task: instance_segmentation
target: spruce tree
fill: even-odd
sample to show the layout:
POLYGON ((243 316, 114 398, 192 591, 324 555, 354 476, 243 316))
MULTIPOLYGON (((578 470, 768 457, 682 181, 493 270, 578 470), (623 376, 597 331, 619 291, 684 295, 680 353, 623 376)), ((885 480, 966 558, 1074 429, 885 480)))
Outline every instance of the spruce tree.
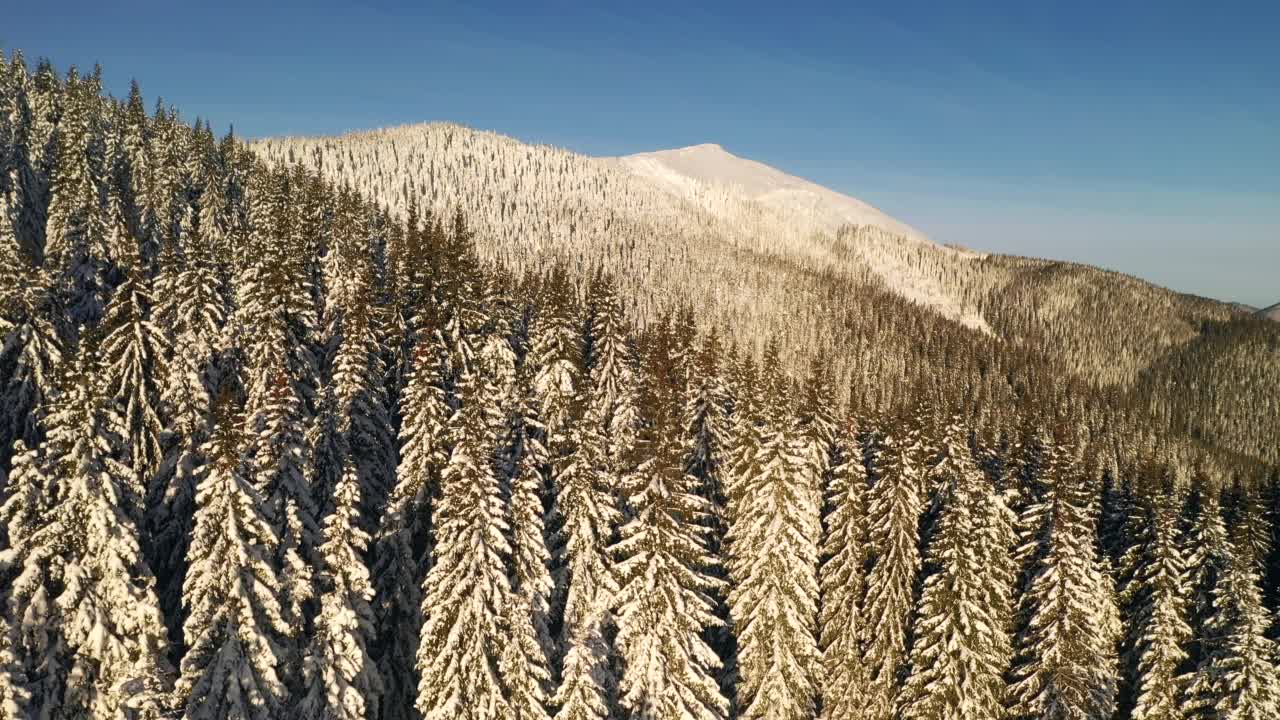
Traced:
POLYGON ((106 398, 92 388, 97 379, 85 370, 100 371, 96 365, 86 361, 80 366, 75 389, 63 402, 85 405, 68 408, 78 426, 50 429, 54 436, 76 438, 67 452, 54 462, 67 485, 53 516, 40 532, 52 535, 54 543, 63 544, 61 592, 57 598, 64 634, 74 652, 63 712, 76 708, 94 716, 159 716, 169 681, 166 635, 152 573, 142 554, 137 519, 139 498, 129 486, 130 471, 113 460, 112 443, 120 441, 111 434, 117 422, 106 407, 106 398))
POLYGON ((921 563, 918 541, 918 523, 925 506, 921 497, 922 474, 913 450, 918 442, 918 433, 910 420, 900 419, 894 429, 884 438, 875 466, 876 476, 870 490, 868 502, 868 535, 874 555, 868 577, 864 609, 868 617, 876 619, 879 625, 867 628, 868 634, 864 639, 864 658, 872 678, 866 701, 868 717, 887 718, 892 716, 897 700, 900 673, 907 659, 907 642, 910 620, 914 605, 913 590, 921 563))
POLYGON ((941 513, 924 561, 926 576, 916 612, 909 673, 900 698, 900 717, 920 720, 955 717, 996 720, 1004 713, 1004 674, 1010 653, 1006 619, 993 599, 1006 596, 1008 592, 991 586, 1012 579, 996 571, 997 558, 984 556, 983 549, 998 550, 983 542, 985 513, 996 501, 993 487, 974 462, 959 418, 953 418, 944 434, 941 454, 928 474, 940 488, 941 513))
POLYGON ((371 605, 373 591, 363 555, 368 545, 368 536, 360 527, 360 480, 353 462, 348 460, 335 491, 335 509, 324 522, 324 541, 318 550, 322 558, 320 609, 315 622, 315 630, 305 660, 306 693, 299 706, 299 717, 308 720, 364 720, 377 717, 382 682, 369 649, 374 633, 374 620, 371 605))
POLYGON ((497 410, 480 379, 470 369, 464 369, 461 386, 464 404, 451 420, 451 431, 457 442, 442 475, 440 500, 432 510, 435 535, 431 566, 423 583, 423 625, 417 659, 419 678, 417 708, 426 720, 507 718, 514 713, 499 664, 510 637, 501 620, 512 593, 506 569, 510 552, 502 490, 490 459, 497 443, 492 430, 497 410))
POLYGON ((618 588, 609 547, 621 518, 617 490, 623 483, 635 455, 636 429, 635 378, 629 357, 622 313, 611 280, 597 277, 591 288, 588 301, 592 308, 590 368, 585 388, 580 388, 578 404, 585 407, 583 419, 572 427, 568 445, 575 450, 561 460, 556 476, 554 511, 559 522, 560 553, 564 564, 560 646, 563 653, 561 680, 553 699, 559 720, 591 720, 613 716, 617 681, 613 668, 614 654, 608 642, 614 628, 613 604, 618 588))
POLYGON ((670 331, 662 327, 651 334, 645 353, 646 382, 639 403, 643 425, 637 450, 643 459, 626 484, 630 520, 621 527, 619 541, 614 548, 618 561, 616 571, 620 587, 615 603, 618 627, 617 645, 623 667, 620 683, 620 702, 630 717, 639 720, 719 720, 727 716, 728 704, 714 678, 720 662, 701 635, 717 622, 711 597, 719 583, 706 571, 716 561, 707 553, 704 518, 709 509, 706 501, 695 494, 695 481, 684 472, 679 435, 677 385, 670 331))
MULTIPOLYGON (((149 278, 138 253, 136 241, 125 242, 129 249, 124 258, 125 279, 114 295, 103 320, 106 336, 103 342, 103 354, 109 359, 104 379, 113 396, 123 423, 120 430, 128 450, 128 465, 133 494, 140 504, 127 510, 137 523, 143 522, 143 500, 156 494, 150 489, 161 459, 161 436, 164 424, 161 418, 159 381, 165 372, 161 360, 164 343, 161 333, 151 319, 152 301, 149 278)), ((123 232, 123 218, 117 217, 118 232, 123 232)))
POLYGON ((732 485, 737 508, 727 536, 733 560, 729 606, 737 640, 739 714, 744 718, 799 720, 813 715, 817 693, 815 683, 819 662, 816 635, 818 589, 817 574, 820 512, 812 487, 814 473, 806 457, 806 444, 801 440, 786 399, 786 379, 781 372, 776 345, 771 343, 765 353, 762 378, 765 387, 763 440, 753 459, 735 470, 743 474, 732 485))
POLYGON ((379 669, 385 688, 382 716, 388 720, 401 720, 413 717, 417 687, 415 668, 422 621, 422 581, 428 569, 431 550, 428 540, 434 498, 439 492, 440 476, 451 452, 448 424, 452 411, 445 399, 439 350, 432 344, 423 341, 414 351, 412 368, 402 400, 401 449, 396 484, 383 517, 375 544, 373 573, 376 592, 376 616, 378 623, 379 669))
POLYGON ((823 720, 858 719, 864 717, 864 694, 870 684, 869 673, 862 657, 862 638, 866 636, 872 620, 864 614, 863 603, 867 582, 866 569, 869 552, 867 541, 867 478, 858 427, 852 420, 838 429, 837 456, 828 478, 821 566, 819 576, 821 595, 819 626, 822 661, 822 674, 819 686, 823 720))
POLYGON ((1184 717, 1184 678, 1180 675, 1188 658, 1187 645, 1191 637, 1191 629, 1186 620, 1188 596, 1183 552, 1178 535, 1178 496, 1169 476, 1155 468, 1147 468, 1144 491, 1138 501, 1143 510, 1140 514, 1148 528, 1147 539, 1140 551, 1141 564, 1132 581, 1135 611, 1129 621, 1130 642, 1127 663, 1133 673, 1133 702, 1131 716, 1136 720, 1174 720, 1184 717))
POLYGON ((1028 554, 1034 558, 1029 581, 1021 597, 1010 694, 1010 716, 1019 720, 1034 718, 1104 720, 1114 713, 1118 680, 1116 650, 1119 621, 1114 592, 1098 558, 1095 523, 1090 514, 1085 483, 1069 452, 1057 445, 1063 441, 1061 432, 1056 443, 1046 446, 1043 462, 1044 508, 1032 508, 1027 513, 1043 519, 1044 527, 1034 533, 1042 546, 1028 554))
POLYGON ((280 676, 284 656, 283 639, 290 634, 281 600, 280 580, 271 555, 280 541, 269 519, 265 500, 246 476, 242 455, 245 444, 238 419, 230 411, 229 398, 220 399, 212 435, 203 452, 210 462, 201 469, 196 505, 195 531, 188 553, 188 568, 184 588, 184 604, 189 613, 183 630, 189 649, 183 657, 175 696, 188 720, 212 720, 231 717, 255 720, 279 717, 286 709, 287 692, 280 676))
POLYGON ((203 225, 188 225, 179 266, 167 269, 174 281, 157 306, 157 313, 164 317, 166 337, 164 374, 160 379, 160 397, 163 414, 168 420, 162 458, 147 504, 152 563, 159 581, 161 602, 174 639, 180 636, 182 624, 181 609, 187 550, 192 535, 197 479, 200 467, 207 461, 201 450, 209 435, 216 373, 215 366, 225 343, 221 335, 227 315, 221 284, 203 225))
POLYGON ((62 359, 62 344, 59 332, 54 294, 51 290, 54 280, 43 269, 34 265, 30 254, 21 247, 16 237, 12 216, 17 214, 8 208, 5 199, 0 198, 0 289, 0 366, 0 468, 7 467, 14 441, 21 439, 31 448, 43 440, 38 422, 44 407, 56 391, 56 369, 62 359))
POLYGON ((1276 717, 1280 710, 1280 681, 1275 664, 1277 646, 1266 635, 1272 621, 1262 604, 1258 570, 1252 558, 1244 526, 1239 526, 1228 548, 1224 566, 1212 591, 1212 614, 1207 624, 1202 656, 1187 691, 1188 705, 1192 717, 1228 720, 1259 720, 1276 717))
MULTIPOLYGON (((57 476, 50 472, 45 454, 40 448, 28 450, 22 441, 17 441, 4 503, 0 507, 5 544, 0 551, 0 578, 3 582, 3 635, 0 645, 12 661, 5 669, 7 702, 18 704, 21 712, 14 712, 12 717, 52 717, 61 705, 68 665, 66 644, 57 607, 54 603, 56 577, 52 561, 57 552, 53 535, 42 530, 45 518, 50 516, 62 489, 57 476)), ((62 406, 55 411, 55 417, 65 414, 62 406)))
POLYGON ((1185 535, 1184 552, 1187 558, 1187 572, 1190 595, 1188 615, 1192 633, 1190 648, 1190 661, 1193 667, 1201 664, 1213 647, 1214 592, 1225 572, 1231 553, 1228 531, 1224 522, 1218 491, 1201 475, 1194 480, 1189 503, 1193 522, 1185 535))

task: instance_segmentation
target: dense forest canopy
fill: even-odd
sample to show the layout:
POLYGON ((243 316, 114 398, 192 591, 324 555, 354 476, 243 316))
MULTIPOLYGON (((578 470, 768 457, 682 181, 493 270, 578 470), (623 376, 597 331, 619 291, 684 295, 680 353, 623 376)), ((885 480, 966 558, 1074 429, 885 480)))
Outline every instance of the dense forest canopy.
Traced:
MULTIPOLYGON (((787 242, 766 247, 718 219, 704 227, 715 242, 677 243, 689 214, 660 218, 670 232, 595 211, 591 171, 530 185, 615 244, 559 234, 562 220, 440 173, 370 175, 358 154, 262 152, 159 103, 149 112, 136 85, 123 101, 104 96, 99 73, 59 72, 13 54, 0 72, 0 718, 596 719, 1275 718, 1280 711, 1275 615, 1279 609, 1276 328, 1210 303, 1081 266, 936 249, 866 227, 817 238, 759 220, 787 242), (983 326, 902 295, 889 281, 905 275, 948 294, 983 326)), ((503 160, 475 156, 468 162, 493 179, 522 175, 503 160)))

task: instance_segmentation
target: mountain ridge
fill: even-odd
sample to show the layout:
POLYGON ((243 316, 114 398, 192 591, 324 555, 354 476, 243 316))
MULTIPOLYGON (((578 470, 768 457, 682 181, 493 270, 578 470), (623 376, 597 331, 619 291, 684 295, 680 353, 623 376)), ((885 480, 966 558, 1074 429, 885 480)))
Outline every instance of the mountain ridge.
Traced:
POLYGON ((689 183, 680 179, 737 187, 753 200, 785 211, 813 213, 813 219, 833 235, 844 225, 873 225, 901 235, 906 239, 923 242, 932 242, 924 233, 862 200, 755 160, 730 153, 717 143, 705 143, 686 147, 644 152, 620 157, 616 160, 635 172, 649 177, 678 191, 688 191, 689 183))

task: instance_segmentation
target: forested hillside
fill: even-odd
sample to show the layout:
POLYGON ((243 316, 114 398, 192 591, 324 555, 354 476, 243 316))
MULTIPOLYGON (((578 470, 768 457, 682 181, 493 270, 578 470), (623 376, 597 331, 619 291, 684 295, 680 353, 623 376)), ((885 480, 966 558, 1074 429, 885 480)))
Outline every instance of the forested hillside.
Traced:
MULTIPOLYGON (((1223 322, 1235 314, 1228 304, 1175 293, 1127 276, 1077 264, 980 254, 939 245, 861 202, 728 153, 713 145, 620 158, 592 158, 453 125, 425 124, 322 138, 278 138, 253 142, 254 151, 273 162, 298 162, 383 203, 401 218, 411 205, 441 215, 461 206, 476 229, 480 255, 523 272, 563 261, 581 268, 606 267, 618 276, 622 295, 641 319, 652 319, 673 301, 686 302, 735 341, 760 349, 763 337, 784 337, 780 353, 789 371, 800 371, 820 353, 842 385, 879 372, 845 332, 845 307, 865 307, 868 292, 898 297, 999 340, 1109 395, 1109 404, 1131 406, 1167 419, 1178 399, 1136 388, 1140 374, 1160 362, 1175 362, 1208 323, 1223 322)), ((1198 404, 1178 413, 1189 419, 1161 429, 1182 432, 1190 422, 1203 429, 1198 438, 1229 451, 1280 463, 1280 416, 1253 415, 1249 427, 1198 404)), ((914 353, 915 333, 899 327, 878 329, 877 346, 888 346, 890 358, 914 353)), ((1207 391, 1228 399, 1251 391, 1228 373, 1215 373, 1196 380, 1207 391)), ((1280 356, 1258 356, 1263 376, 1280 375, 1280 356)))
MULTIPOLYGON (((452 171, 358 182, 328 170, 356 156, 310 155, 323 173, 186 124, 173 107, 102 96, 100 77, 11 56, 0 68, 0 718, 671 720, 905 718, 1271 718, 1280 713, 1275 617, 1280 601, 1280 475, 1253 455, 1223 451, 1191 424, 1203 407, 1161 410, 1186 373, 1213 378, 1241 365, 1232 321, 1204 331, 1199 314, 1161 316, 1147 341, 1196 349, 1188 371, 1147 359, 1133 365, 1149 405, 1080 369, 1107 336, 1082 336, 1078 356, 1040 351, 1069 307, 1096 314, 1099 300, 1070 277, 1098 272, 900 244, 870 227, 774 248, 762 236, 695 246, 673 231, 690 217, 575 214, 600 177, 567 172, 580 186, 533 185, 579 226, 491 190, 534 181, 514 165, 467 156, 495 185, 453 183, 452 171), (894 261, 990 321, 990 330, 965 325, 888 287, 894 261), (1076 292, 1020 315, 992 298, 1045 267, 1076 292)), ((1275 408, 1275 388, 1252 376, 1213 407, 1232 421, 1275 408)), ((1152 312, 1163 296, 1146 285, 1125 291, 1152 312)), ((1263 359, 1272 344, 1238 350, 1263 359)))

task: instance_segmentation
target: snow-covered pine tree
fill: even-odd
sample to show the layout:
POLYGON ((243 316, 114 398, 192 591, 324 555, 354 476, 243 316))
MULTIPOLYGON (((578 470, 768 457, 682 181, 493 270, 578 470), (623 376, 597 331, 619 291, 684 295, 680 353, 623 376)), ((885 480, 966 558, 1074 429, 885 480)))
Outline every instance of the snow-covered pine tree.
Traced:
POLYGON ((347 460, 335 491, 335 509, 324 522, 324 541, 318 550, 322 559, 320 609, 315 621, 315 630, 305 661, 306 692, 298 708, 298 720, 367 720, 377 717, 382 683, 369 649, 375 633, 371 603, 373 591, 364 558, 369 536, 361 529, 361 481, 353 461, 347 460))
POLYGON ((456 442, 442 476, 440 499, 433 509, 434 542, 431 567, 423 583, 422 630, 417 659, 419 678, 417 708, 426 720, 495 720, 516 716, 499 665, 510 638, 503 621, 512 594, 506 568, 510 555, 501 485, 491 463, 497 440, 493 432, 498 407, 482 379, 465 367, 460 385, 464 405, 451 419, 451 431, 456 442))
MULTIPOLYGON (((143 524, 143 500, 157 496, 151 486, 161 459, 161 436, 164 424, 161 418, 159 383, 164 374, 163 359, 164 338, 152 320, 151 276, 143 265, 136 239, 127 238, 118 245, 124 280, 111 299, 101 325, 106 333, 103 343, 103 356, 108 359, 103 379, 124 424, 118 429, 126 445, 131 493, 139 505, 125 509, 137 524, 143 524)), ((117 214, 112 220, 114 234, 128 235, 124 216, 117 214)))
POLYGON ((553 699, 559 720, 598 720, 611 717, 617 681, 613 668, 614 653, 608 642, 614 626, 613 605, 618 588, 609 547, 622 517, 616 490, 624 481, 623 468, 634 459, 632 452, 611 458, 604 403, 598 394, 588 401, 588 414, 571 431, 574 451, 564 459, 557 476, 554 510, 559 521, 560 555, 563 561, 560 647, 563 654, 561 681, 553 699))
POLYGON ((902 415, 882 439, 875 464, 875 475, 868 497, 868 534, 873 557, 868 577, 864 610, 868 617, 877 619, 877 625, 867 627, 868 634, 864 639, 864 658, 872 680, 865 701, 869 718, 892 718, 896 706, 900 674, 907 659, 909 625, 914 605, 913 590, 921 564, 918 523, 924 509, 922 471, 915 454, 919 434, 912 419, 902 415))
POLYGON ((1134 513, 1146 527, 1146 539, 1137 552, 1139 563, 1124 594, 1132 602, 1132 615, 1129 619, 1126 665, 1132 676, 1132 706, 1121 711, 1135 720, 1176 720, 1187 717, 1185 710, 1183 668, 1187 660, 1187 645, 1191 638, 1191 629, 1186 620, 1188 598, 1183 550, 1179 543, 1179 496, 1170 472, 1151 463, 1142 472, 1142 486, 1137 498, 1138 511, 1134 513))
POLYGON ((1191 524, 1184 536, 1184 553, 1187 558, 1187 572, 1190 595, 1188 618, 1193 633, 1189 649, 1190 661, 1193 667, 1202 664, 1213 646, 1214 591, 1225 571, 1231 552, 1229 537, 1222 513, 1218 490, 1202 475, 1195 475, 1193 479, 1191 491, 1188 500, 1191 524))
POLYGON ((534 382, 539 415, 546 430, 545 444, 552 457, 552 477, 548 478, 549 484, 553 484, 557 461, 572 451, 569 442, 573 405, 581 380, 581 335, 577 320, 576 298, 573 286, 565 268, 557 266, 544 281, 538 309, 531 328, 530 360, 537 371, 534 382))
POLYGON ((102 197, 102 118, 97 110, 98 96, 95 84, 91 78, 81 78, 74 67, 68 73, 56 135, 56 173, 51 187, 43 257, 44 265, 58 282, 58 295, 72 328, 99 320, 105 303, 106 282, 103 276, 107 225, 102 197))
POLYGON ((724 505, 726 501, 722 473, 727 465, 730 437, 729 390, 722 371, 723 351, 719 336, 714 329, 707 329, 692 365, 689 391, 685 402, 683 419, 686 447, 686 472, 700 481, 700 493, 716 506, 710 537, 712 551, 718 554, 725 530, 724 505))
POLYGON ((78 709, 93 717, 159 717, 171 679, 167 657, 167 637, 151 571, 142 553, 138 527, 140 497, 130 485, 130 470, 113 460, 119 440, 113 433, 119 422, 110 411, 106 394, 95 389, 102 370, 92 358, 93 349, 84 346, 80 352, 89 356, 77 367, 76 387, 62 402, 84 405, 69 409, 78 424, 74 427, 51 427, 51 436, 75 439, 68 452, 54 462, 65 484, 53 517, 40 532, 54 535, 53 543, 63 544, 61 592, 56 599, 65 638, 74 653, 62 712, 78 709))
POLYGON ((210 462, 201 468, 194 534, 190 545, 183 603, 189 612, 183 629, 189 649, 181 661, 181 674, 175 690, 175 701, 182 706, 186 720, 217 720, 231 717, 258 720, 280 717, 286 711, 287 691, 279 675, 284 656, 283 641, 290 633, 282 607, 279 575, 272 558, 279 541, 268 517, 265 501, 245 475, 242 423, 232 412, 230 397, 222 397, 216 405, 212 435, 203 452, 210 462))
POLYGON ((61 344, 54 318, 49 278, 42 268, 36 267, 29 252, 23 248, 16 234, 14 220, 18 212, 5 197, 0 197, 0 347, 0 469, 7 468, 14 441, 21 439, 31 448, 43 440, 37 424, 41 408, 55 391, 55 368, 61 360, 61 344))
POLYGON ((447 427, 452 413, 443 390, 441 351, 431 342, 422 342, 414 351, 412 367, 402 401, 401 448, 397 479, 381 523, 375 545, 373 568, 379 643, 379 669, 384 685, 383 717, 387 720, 406 720, 415 716, 417 689, 415 666, 422 621, 422 581, 429 565, 432 499, 439 491, 440 476, 452 450, 447 427))
POLYGON ((815 682, 819 664, 816 630, 818 590, 817 577, 820 511, 813 488, 815 472, 808 455, 812 452, 797 429, 786 391, 788 382, 781 369, 776 342, 769 342, 764 355, 761 380, 764 387, 762 442, 751 463, 738 467, 733 489, 737 508, 727 536, 734 562, 730 574, 729 606, 737 641, 738 680, 737 699, 740 717, 755 720, 802 720, 814 714, 817 693, 815 682))
POLYGON ((366 517, 372 519, 373 509, 382 506, 391 489, 394 471, 391 425, 383 384, 385 373, 381 351, 381 312, 376 303, 375 268, 369 238, 356 198, 345 192, 339 199, 335 220, 333 245, 329 250, 342 270, 333 272, 328 299, 338 342, 333 368, 333 390, 338 411, 337 428, 350 457, 358 459, 356 468, 362 483, 361 495, 365 504, 366 517))
MULTIPOLYGON (((22 440, 15 442, 15 450, 4 502, 0 506, 0 541, 0 576, 4 605, 0 617, 3 634, 0 644, 13 659, 5 670, 8 700, 21 706, 11 717, 51 717, 60 706, 67 669, 67 649, 53 597, 55 591, 52 561, 56 554, 51 535, 41 531, 45 519, 51 515, 62 484, 48 472, 45 455, 39 448, 27 449, 22 440)), ((64 414, 60 407, 54 416, 64 414)))
POLYGON ((135 79, 131 84, 121 120, 121 142, 117 151, 116 174, 121 193, 129 235, 135 238, 151 237, 153 233, 153 215, 147 206, 151 178, 150 139, 151 130, 139 85, 135 79))
MULTIPOLYGON (((313 399, 316 371, 311 341, 315 322, 313 302, 300 252, 293 233, 294 213, 289 201, 291 188, 287 172, 257 172, 251 208, 254 256, 242 276, 238 292, 236 326, 245 332, 243 380, 247 393, 245 417, 251 480, 263 498, 279 542, 274 549, 279 570, 280 594, 289 628, 289 669, 298 668, 302 637, 313 599, 313 577, 320 531, 308 470, 306 433, 310 420, 309 402, 313 399)), ((292 684, 299 678, 290 676, 286 680, 292 684)))
POLYGON ((192 538, 198 469, 207 461, 201 450, 209 435, 214 386, 213 367, 223 348, 221 334, 227 315, 224 296, 209 238, 204 234, 204 223, 184 222, 183 249, 177 267, 161 268, 172 280, 156 311, 165 316, 166 361, 160 388, 161 403, 169 422, 163 444, 164 453, 147 505, 151 558, 160 585, 160 599, 173 638, 179 639, 183 623, 181 607, 188 546, 192 538))
POLYGON ((834 394, 830 368, 824 356, 819 354, 812 362, 809 374, 805 381, 799 411, 800 443, 814 493, 817 498, 816 504, 821 507, 823 493, 827 485, 836 450, 837 404, 834 394))
POLYGON ((862 656, 862 641, 869 633, 868 627, 874 621, 864 613, 863 602, 867 584, 866 569, 869 552, 867 533, 867 473, 863 458, 860 430, 855 421, 849 420, 837 429, 836 458, 828 478, 821 565, 819 575, 821 594, 819 630, 822 659, 822 680, 819 684, 822 720, 861 720, 866 716, 865 695, 870 685, 870 676, 862 656))
POLYGON ((528 367, 518 368, 513 340, 513 304, 506 289, 510 281, 493 268, 486 273, 484 309, 488 320, 483 324, 482 345, 476 357, 480 376, 483 380, 482 395, 494 404, 489 432, 495 440, 492 469, 505 499, 505 519, 508 535, 511 598, 502 609, 502 623, 508 639, 499 661, 499 669, 515 717, 546 718, 551 685, 549 665, 550 641, 550 598, 553 586, 550 570, 550 554, 544 529, 543 478, 539 471, 546 464, 546 453, 538 439, 540 435, 528 367))
POLYGON ((984 556, 983 549, 996 549, 983 542, 985 513, 996 500, 993 486, 977 466, 968 447, 967 434, 960 418, 954 416, 944 431, 940 454, 929 472, 931 483, 940 488, 941 513, 926 553, 924 567, 926 576, 915 616, 914 637, 910 653, 910 671, 899 699, 900 717, 912 720, 931 720, 954 717, 969 720, 996 720, 1004 714, 1004 676, 1011 651, 1006 619, 993 598, 1008 597, 1008 591, 991 586, 1012 580, 1009 574, 996 572, 995 558, 984 556))
POLYGON ((1187 692, 1190 717, 1220 720, 1262 720, 1280 715, 1280 681, 1275 663, 1277 652, 1276 643, 1266 636, 1272 621, 1262 604, 1258 570, 1248 547, 1249 539, 1240 526, 1231 541, 1225 563, 1212 592, 1213 615, 1208 622, 1205 648, 1187 692))
MULTIPOLYGON (((505 422, 501 432, 496 471, 506 486, 512 554, 512 584, 514 593, 521 597, 538 646, 541 650, 544 669, 552 648, 550 633, 551 614, 550 601, 554 585, 550 570, 551 558, 545 531, 544 486, 540 471, 547 461, 547 453, 540 440, 543 434, 536 414, 530 367, 504 367, 503 372, 510 372, 512 377, 503 397, 505 422)), ((505 353, 481 353, 482 361, 507 366, 515 357, 504 358, 505 353)))
MULTIPOLYGON (((732 403, 726 370, 726 359, 719 335, 714 328, 707 328, 691 361, 683 414, 686 472, 698 480, 698 493, 710 503, 711 511, 708 517, 708 550, 714 557, 723 558, 728 527, 727 515, 726 476, 730 470, 732 426, 729 411, 732 403)), ((734 641, 726 593, 728 587, 727 581, 715 596, 715 613, 722 623, 709 631, 709 642, 722 662, 721 687, 727 696, 733 698, 735 681, 732 670, 736 665, 734 658, 734 641)), ((727 580, 728 567, 722 562, 711 571, 719 580, 727 580)))
POLYGON ((68 716, 119 717, 133 712, 142 717, 157 717, 169 678, 164 627, 150 570, 141 554, 138 531, 129 512, 136 498, 130 491, 127 470, 113 458, 120 448, 109 404, 98 383, 99 366, 93 346, 86 341, 46 423, 50 432, 41 457, 22 454, 19 490, 4 507, 11 541, 23 565, 9 595, 9 619, 20 623, 10 641, 25 669, 35 713, 54 708, 68 716), (30 513, 46 503, 39 517, 30 513))
POLYGON ((1241 541, 1239 551, 1244 554, 1246 561, 1253 563, 1261 571, 1272 550, 1272 527, 1267 517, 1261 492, 1252 483, 1247 484, 1237 478, 1225 495, 1228 501, 1224 507, 1225 521, 1232 531, 1241 541))
POLYGON ((1071 452, 1061 447, 1067 434, 1060 432, 1043 449, 1040 468, 1044 508, 1032 507, 1023 514, 1043 518, 1044 528, 1032 533, 1043 546, 1025 553, 1034 558, 1029 581, 1020 599, 1018 629, 1009 691, 1010 717, 1019 720, 1039 719, 1062 720, 1104 720, 1114 713, 1118 676, 1116 650, 1119 621, 1114 592, 1097 556, 1095 519, 1091 517, 1086 484, 1071 452))
POLYGON ((613 547, 618 559, 616 571, 620 587, 615 603, 618 627, 617 644, 623 668, 620 684, 620 702, 633 720, 722 720, 729 710, 715 678, 720 661, 703 639, 704 630, 718 622, 711 597, 719 584, 707 571, 716 561, 707 553, 704 518, 710 507, 695 492, 695 480, 684 472, 679 423, 680 412, 670 330, 663 323, 651 331, 644 350, 646 381, 642 386, 639 403, 642 420, 638 451, 643 460, 626 484, 630 520, 621 527, 621 540, 613 547))

